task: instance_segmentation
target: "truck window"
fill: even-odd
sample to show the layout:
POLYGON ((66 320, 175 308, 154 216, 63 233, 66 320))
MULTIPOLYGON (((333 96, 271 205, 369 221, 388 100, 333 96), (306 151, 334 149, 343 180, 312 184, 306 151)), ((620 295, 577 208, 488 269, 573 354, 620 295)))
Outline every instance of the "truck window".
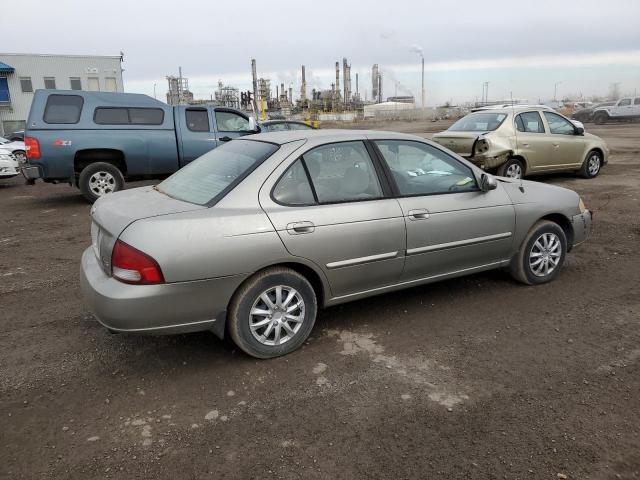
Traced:
POLYGON ((185 111, 187 127, 190 131, 199 132, 206 132, 210 131, 209 123, 208 114, 207 110, 203 109, 188 109, 185 111))
POLYGON ((623 99, 619 101, 618 106, 627 106, 631 105, 631 99, 623 99))
POLYGON ((43 119, 45 123, 56 124, 75 124, 79 122, 80 117, 84 101, 81 96, 73 95, 63 95, 53 94, 48 97, 44 112, 43 119))
POLYGON ((94 121, 96 124, 111 125, 125 125, 129 123, 129 116, 126 108, 114 108, 100 107, 95 109, 94 114, 94 121))
POLYGON ((216 111, 215 114, 218 132, 234 132, 249 131, 249 120, 241 115, 232 112, 224 111, 216 111))
POLYGON ((136 125, 161 125, 164 121, 164 110, 157 108, 129 108, 130 123, 136 125))

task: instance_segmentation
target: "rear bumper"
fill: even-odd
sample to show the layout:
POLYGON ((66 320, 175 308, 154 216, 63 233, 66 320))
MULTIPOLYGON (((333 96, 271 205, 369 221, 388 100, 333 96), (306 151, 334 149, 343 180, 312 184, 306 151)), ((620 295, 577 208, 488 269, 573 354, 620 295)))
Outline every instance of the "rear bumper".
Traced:
POLYGON ((571 222, 573 230, 573 245, 571 246, 576 246, 584 242, 588 238, 591 233, 592 229, 592 225, 593 215, 591 211, 585 210, 582 214, 576 215, 572 217, 571 222))
POLYGON ((81 260, 80 279, 81 286, 86 302, 100 323, 111 331, 137 333, 168 334, 210 330, 223 338, 227 306, 235 290, 244 279, 243 275, 196 281, 171 283, 156 285, 131 285, 120 282, 105 274, 98 262, 92 248, 88 247, 84 252, 81 260))
POLYGON ((21 169, 23 176, 28 180, 34 180, 42 177, 41 173, 39 168, 35 166, 23 166, 21 169))

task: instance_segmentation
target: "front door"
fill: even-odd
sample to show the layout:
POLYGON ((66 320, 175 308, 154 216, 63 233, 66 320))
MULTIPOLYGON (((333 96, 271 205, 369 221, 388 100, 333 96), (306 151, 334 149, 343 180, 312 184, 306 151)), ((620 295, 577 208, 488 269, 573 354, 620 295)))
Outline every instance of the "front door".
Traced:
POLYGON ((215 108, 214 112, 218 142, 226 142, 250 132, 249 118, 234 110, 219 108, 215 108))
POLYGON ((576 134, 576 128, 574 124, 562 116, 553 112, 545 111, 543 113, 548 126, 550 140, 552 147, 552 153, 551 157, 552 165, 550 165, 549 170, 562 169, 576 169, 580 167, 586 156, 584 136, 576 134))
POLYGON ((386 197, 388 187, 383 183, 363 141, 351 141, 321 145, 309 150, 290 164, 283 164, 273 173, 277 180, 265 184, 260 195, 260 201, 289 253, 309 260, 324 272, 330 284, 333 296, 337 297, 387 286, 398 282, 404 265, 405 227, 403 215, 397 200, 386 197))
POLYGON ((406 257, 402 280, 407 281, 465 271, 477 268, 494 266, 508 258, 515 226, 515 214, 511 200, 499 184, 496 190, 482 192, 478 187, 474 173, 469 166, 436 147, 417 141, 395 140, 374 141, 395 183, 396 190, 405 220, 407 234, 406 257))

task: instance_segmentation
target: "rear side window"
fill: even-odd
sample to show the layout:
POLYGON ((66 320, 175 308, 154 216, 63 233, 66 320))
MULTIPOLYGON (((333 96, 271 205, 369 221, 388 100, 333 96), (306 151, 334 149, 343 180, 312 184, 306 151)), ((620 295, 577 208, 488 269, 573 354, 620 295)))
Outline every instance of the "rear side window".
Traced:
POLYGON ((521 132, 534 133, 545 133, 545 129, 540 116, 538 112, 527 112, 517 115, 515 122, 517 130, 521 132))
POLYGON ((49 96, 46 103, 43 119, 45 123, 54 124, 75 124, 79 122, 80 117, 82 110, 84 101, 81 96, 73 95, 59 95, 55 94, 49 96))
POLYGON ((291 206, 316 204, 315 199, 311 188, 306 170, 301 160, 299 159, 291 165, 277 183, 273 190, 273 199, 281 204, 291 206))
POLYGON ((201 109, 188 109, 185 111, 187 128, 191 131, 198 132, 209 132, 210 130, 208 115, 207 110, 201 109))
POLYGON ((148 108, 97 107, 94 112, 94 121, 96 124, 109 125, 161 125, 164 120, 164 112, 162 109, 148 108))

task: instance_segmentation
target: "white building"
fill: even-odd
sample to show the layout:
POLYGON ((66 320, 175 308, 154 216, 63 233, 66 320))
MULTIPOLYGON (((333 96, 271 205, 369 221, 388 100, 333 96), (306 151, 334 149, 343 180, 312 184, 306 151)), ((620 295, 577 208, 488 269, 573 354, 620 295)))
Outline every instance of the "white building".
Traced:
POLYGON ((110 91, 123 92, 121 56, 48 55, 38 54, 10 54, 0 53, 0 136, 5 136, 16 131, 24 130, 33 97, 33 92, 37 89, 110 91))

